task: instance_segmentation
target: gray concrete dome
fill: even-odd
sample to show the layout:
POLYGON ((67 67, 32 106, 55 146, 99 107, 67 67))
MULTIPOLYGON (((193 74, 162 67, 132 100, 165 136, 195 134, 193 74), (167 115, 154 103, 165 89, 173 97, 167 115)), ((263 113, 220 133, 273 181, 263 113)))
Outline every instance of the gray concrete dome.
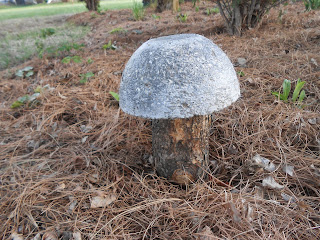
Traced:
POLYGON ((240 95, 240 88, 236 73, 230 60, 222 50, 210 40, 200 35, 194 34, 178 34, 149 40, 143 44, 136 50, 127 63, 124 71, 122 77, 119 94, 120 98, 120 108, 125 112, 132 115, 147 118, 156 119, 179 118, 188 118, 197 115, 207 115, 220 110, 228 106, 238 99, 240 95))

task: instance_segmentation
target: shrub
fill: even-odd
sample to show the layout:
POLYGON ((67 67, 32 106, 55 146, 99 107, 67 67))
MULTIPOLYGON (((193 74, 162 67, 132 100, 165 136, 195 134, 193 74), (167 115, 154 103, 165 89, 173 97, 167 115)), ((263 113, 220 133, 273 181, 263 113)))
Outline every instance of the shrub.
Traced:
MULTIPOLYGON (((242 30, 255 27, 265 13, 271 8, 280 5, 288 0, 217 0, 217 2, 220 12, 226 24, 228 32, 232 35, 241 35, 242 30)), ((315 1, 317 0, 310 0, 315 1)))
POLYGON ((304 0, 305 7, 307 11, 319 9, 320 7, 320 0, 304 0))

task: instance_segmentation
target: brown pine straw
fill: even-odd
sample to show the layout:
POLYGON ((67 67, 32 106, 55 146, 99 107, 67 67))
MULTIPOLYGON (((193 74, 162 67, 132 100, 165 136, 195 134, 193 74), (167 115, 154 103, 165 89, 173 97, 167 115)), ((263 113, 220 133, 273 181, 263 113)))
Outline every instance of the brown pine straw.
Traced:
POLYGON ((91 24, 93 33, 85 41, 88 47, 72 54, 81 56, 84 60, 81 64, 62 64, 59 58, 34 59, 23 66, 34 65, 37 76, 31 79, 17 79, 7 71, 1 72, 0 162, 0 237, 8 240, 12 233, 22 234, 25 239, 31 239, 38 233, 42 234, 52 231, 61 237, 66 232, 80 232, 83 239, 302 239, 320 239, 320 178, 315 169, 320 169, 319 147, 320 133, 320 55, 320 19, 317 11, 305 12, 302 2, 281 8, 286 12, 280 22, 277 9, 272 10, 264 19, 258 28, 246 31, 240 39, 221 33, 223 29, 221 17, 202 14, 207 7, 213 7, 213 3, 207 2, 200 6, 200 13, 196 13, 189 3, 182 5, 182 12, 188 12, 188 24, 179 23, 170 12, 162 12, 160 21, 151 18, 152 10, 148 10, 146 20, 142 22, 136 22, 129 19, 131 15, 129 10, 111 11, 96 18, 91 18, 89 13, 73 16, 73 22, 91 24), (151 121, 124 115, 108 91, 118 91, 122 71, 129 57, 142 42, 152 37, 185 32, 201 33, 220 45, 235 64, 240 56, 248 60, 247 67, 237 67, 236 71, 243 71, 245 75, 239 78, 241 85, 241 98, 229 108, 214 114, 210 139, 210 167, 207 171, 207 177, 185 188, 175 185, 157 176, 148 160, 151 154, 151 121), (302 108, 296 105, 279 101, 270 92, 279 90, 285 78, 296 82, 298 77, 307 82, 304 88, 307 95, 302 108), (40 105, 12 110, 8 108, 13 101, 39 85, 49 84, 54 90, 41 95, 40 105), (276 164, 276 170, 271 173, 261 168, 252 166, 251 160, 257 153, 276 164), (92 199, 97 196, 114 197, 114 201, 99 208, 91 208, 92 199), (281 190, 271 189, 262 186, 262 180, 269 175, 285 187, 281 190), (120 48, 115 51, 104 52, 100 47, 113 39, 120 48), (84 85, 79 84, 79 75, 91 71, 96 75, 84 85), (116 27, 121 27, 128 30, 127 34, 113 35, 107 33, 116 27), (281 169, 285 165, 294 166, 294 173, 291 177, 281 169), (140 36, 131 31, 140 27, 143 32, 140 36), (93 65, 85 62, 89 57, 93 60, 93 65), (318 67, 311 62, 311 57, 317 62, 318 67))

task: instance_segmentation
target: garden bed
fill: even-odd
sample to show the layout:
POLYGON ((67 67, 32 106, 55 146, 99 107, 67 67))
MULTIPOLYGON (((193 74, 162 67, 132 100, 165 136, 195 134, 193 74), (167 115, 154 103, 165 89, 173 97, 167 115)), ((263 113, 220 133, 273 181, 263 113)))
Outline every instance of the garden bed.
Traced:
POLYGON ((91 31, 83 41, 76 43, 84 47, 64 49, 54 56, 44 52, 43 58, 35 58, 15 68, 5 70, 0 73, 0 182, 0 234, 1 238, 18 237, 29 239, 41 236, 45 239, 63 238, 86 239, 303 239, 320 239, 320 233, 320 134, 320 30, 320 17, 317 11, 305 12, 302 2, 281 7, 283 15, 279 15, 279 9, 272 9, 257 28, 246 31, 241 38, 226 35, 221 17, 217 14, 207 14, 207 9, 215 7, 212 2, 200 2, 197 13, 190 3, 181 4, 181 13, 188 15, 185 23, 169 10, 157 15, 152 8, 147 10, 144 21, 134 21, 130 10, 107 11, 103 14, 82 13, 69 18, 70 22, 91 27, 91 31), (142 43, 151 38, 179 33, 198 33, 212 40, 224 50, 236 67, 241 85, 241 98, 232 106, 214 114, 210 137, 210 166, 207 177, 185 188, 173 184, 157 176, 149 162, 151 154, 151 122, 127 115, 120 110, 117 102, 108 91, 118 92, 121 75, 126 63, 132 54, 142 43), (280 90, 284 79, 289 79, 294 87, 299 78, 306 83, 304 88, 307 97, 300 103, 282 102, 271 93, 280 90), (26 100, 21 107, 10 109, 11 104, 27 94, 32 97, 38 87, 41 95, 30 105, 26 100), (33 67, 31 77, 19 77, 14 73, 28 66, 33 67), (276 167, 271 171, 256 160, 260 156, 268 159, 276 167), (239 57, 246 60, 246 65, 239 65, 239 57), (115 47, 115 51, 107 47, 109 40, 115 47), (266 183, 267 179, 277 182, 266 183))

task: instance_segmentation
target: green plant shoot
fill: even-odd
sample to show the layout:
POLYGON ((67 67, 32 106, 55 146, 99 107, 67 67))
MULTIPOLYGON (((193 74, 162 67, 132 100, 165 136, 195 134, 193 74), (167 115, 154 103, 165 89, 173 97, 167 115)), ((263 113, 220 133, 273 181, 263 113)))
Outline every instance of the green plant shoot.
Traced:
POLYGON ((42 89, 42 87, 41 86, 37 86, 36 90, 35 88, 34 91, 36 93, 41 93, 42 89))
POLYGON ((179 14, 178 19, 179 17, 179 21, 185 23, 187 21, 188 15, 186 14, 179 14))
POLYGON ((95 76, 94 73, 90 72, 88 72, 84 74, 80 74, 81 79, 80 80, 79 82, 82 84, 85 84, 90 78, 95 76))
POLYGON ((119 27, 117 28, 112 29, 109 33, 112 34, 121 33, 125 33, 128 31, 120 27, 119 27))
POLYGON ((119 94, 111 91, 109 93, 112 95, 115 100, 119 101, 119 94))
POLYGON ((17 77, 29 77, 33 75, 35 73, 31 70, 33 70, 33 67, 29 66, 26 67, 17 71, 15 74, 17 77))
POLYGON ((283 83, 283 92, 282 99, 281 98, 281 93, 280 95, 280 99, 285 101, 289 100, 288 99, 289 94, 291 89, 291 81, 286 79, 285 79, 283 83))
POLYGON ((155 14, 152 14, 152 18, 155 19, 160 19, 161 17, 155 14))
MULTIPOLYGON (((298 97, 300 93, 300 92, 305 84, 305 81, 301 81, 300 78, 299 78, 297 82, 297 84, 293 93, 292 100, 294 103, 298 97)), ((304 94, 305 96, 305 91, 304 94)))
POLYGON ((67 64, 71 62, 71 60, 76 63, 81 63, 82 61, 81 57, 79 56, 74 56, 72 57, 68 56, 64 58, 61 60, 62 63, 67 64))
MULTIPOLYGON (((293 93, 292 95, 291 102, 296 102, 297 98, 299 102, 302 102, 306 95, 305 91, 301 89, 304 87, 304 86, 306 82, 299 79, 298 80, 293 93)), ((283 82, 282 86, 283 90, 283 94, 282 94, 279 92, 272 92, 272 94, 276 96, 280 100, 286 102, 289 100, 289 96, 291 89, 291 81, 286 79, 283 82)))
POLYGON ((306 95, 305 90, 302 90, 300 94, 298 102, 299 101, 301 103, 305 97, 306 95))
POLYGON ((245 75, 243 71, 238 71, 240 72, 237 72, 239 76, 240 77, 244 77, 245 75))
POLYGON ((110 39, 108 43, 103 45, 103 49, 106 50, 108 49, 115 50, 117 49, 117 46, 113 44, 112 43, 110 39))
POLYGON ((30 96, 29 95, 25 95, 25 96, 18 98, 19 99, 11 104, 13 105, 9 106, 13 109, 17 108, 23 105, 29 101, 30 100, 30 96))

